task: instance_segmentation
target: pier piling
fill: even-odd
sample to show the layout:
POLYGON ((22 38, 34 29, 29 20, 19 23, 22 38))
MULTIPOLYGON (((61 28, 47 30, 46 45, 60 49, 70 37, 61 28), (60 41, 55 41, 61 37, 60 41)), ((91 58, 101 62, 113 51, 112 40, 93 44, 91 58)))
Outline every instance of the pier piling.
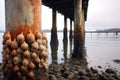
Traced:
POLYGON ((75 0, 74 3, 75 4, 74 11, 74 45, 73 56, 77 56, 75 57, 79 56, 77 57, 82 57, 82 55, 84 52, 84 48, 85 34, 84 25, 84 21, 82 9, 82 0, 75 0))
POLYGON ((48 44, 47 46, 48 42, 46 36, 46 34, 42 32, 41 28, 41 12, 42 0, 5 0, 6 24, 6 31, 3 37, 3 41, 2 62, 2 67, 4 76, 4 80, 46 80, 48 79, 47 75, 48 67, 48 50, 47 52, 48 44))

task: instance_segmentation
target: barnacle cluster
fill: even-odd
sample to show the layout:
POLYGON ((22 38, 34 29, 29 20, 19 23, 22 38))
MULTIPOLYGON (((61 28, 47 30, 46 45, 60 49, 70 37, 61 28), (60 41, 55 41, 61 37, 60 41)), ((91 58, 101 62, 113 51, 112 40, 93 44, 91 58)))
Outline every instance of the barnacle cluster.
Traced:
POLYGON ((26 35, 28 36, 24 36, 24 34, 22 33, 18 35, 16 39, 13 40, 11 39, 12 35, 8 32, 6 32, 3 36, 3 43, 2 60, 2 67, 5 80, 40 80, 43 75, 44 77, 48 69, 48 47, 47 43, 48 44, 46 36, 46 34, 42 32, 41 33, 39 32, 35 34, 34 35, 31 31, 26 35))

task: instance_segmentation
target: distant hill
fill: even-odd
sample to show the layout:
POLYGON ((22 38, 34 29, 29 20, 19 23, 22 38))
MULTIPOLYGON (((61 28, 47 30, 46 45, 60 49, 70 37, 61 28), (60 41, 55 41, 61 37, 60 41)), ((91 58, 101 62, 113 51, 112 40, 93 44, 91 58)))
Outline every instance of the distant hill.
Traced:
MULTIPOLYGON (((46 29, 41 31, 45 32, 51 32, 51 30, 50 30, 49 30, 46 29)), ((57 30, 57 32, 63 32, 63 30, 57 30)))
POLYGON ((120 28, 112 28, 108 29, 98 30, 96 30, 97 32, 101 31, 106 32, 120 32, 120 28))
POLYGON ((109 29, 104 29, 104 31, 111 31, 120 32, 120 28, 113 28, 109 29))

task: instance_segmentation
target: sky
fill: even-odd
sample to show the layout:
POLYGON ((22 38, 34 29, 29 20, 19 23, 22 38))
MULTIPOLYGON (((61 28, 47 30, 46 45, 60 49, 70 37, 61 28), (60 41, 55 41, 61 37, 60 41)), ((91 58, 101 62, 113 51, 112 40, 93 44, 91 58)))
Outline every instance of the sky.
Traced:
MULTIPOLYGON (((89 3, 87 17, 87 21, 85 23, 86 27, 85 25, 86 30, 92 30, 101 29, 116 28, 120 28, 120 0, 89 0, 89 3)), ((49 8, 45 6, 42 6, 42 29, 51 29, 52 25, 52 9, 49 8)), ((5 30, 5 5, 4 0, 1 0, 0 5, 0 30, 5 30)), ((59 13, 57 15, 57 26, 58 30, 63 30, 64 24, 64 16, 59 13)), ((68 18, 68 24, 67 26, 69 30, 70 24, 69 26, 70 22, 68 18)))

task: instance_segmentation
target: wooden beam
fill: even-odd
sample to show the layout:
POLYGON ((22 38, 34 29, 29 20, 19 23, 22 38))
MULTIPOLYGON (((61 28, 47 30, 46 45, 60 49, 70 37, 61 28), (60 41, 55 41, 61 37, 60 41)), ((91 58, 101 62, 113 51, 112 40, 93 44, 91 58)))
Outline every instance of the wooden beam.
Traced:
MULTIPOLYGON (((50 7, 51 8, 56 8, 58 12, 59 12, 64 15, 66 11, 68 13, 66 15, 69 17, 67 18, 71 18, 73 21, 74 19, 73 15, 74 17, 74 10, 73 12, 74 8, 74 0, 42 0, 43 4, 50 7), (67 9, 71 9, 72 10, 67 10, 67 9), (70 14, 70 15, 69 16, 69 14, 70 14)), ((85 19, 86 21, 87 17, 87 13, 88 1, 90 0, 82 0, 83 10, 84 8, 85 14, 84 12, 85 19)))

